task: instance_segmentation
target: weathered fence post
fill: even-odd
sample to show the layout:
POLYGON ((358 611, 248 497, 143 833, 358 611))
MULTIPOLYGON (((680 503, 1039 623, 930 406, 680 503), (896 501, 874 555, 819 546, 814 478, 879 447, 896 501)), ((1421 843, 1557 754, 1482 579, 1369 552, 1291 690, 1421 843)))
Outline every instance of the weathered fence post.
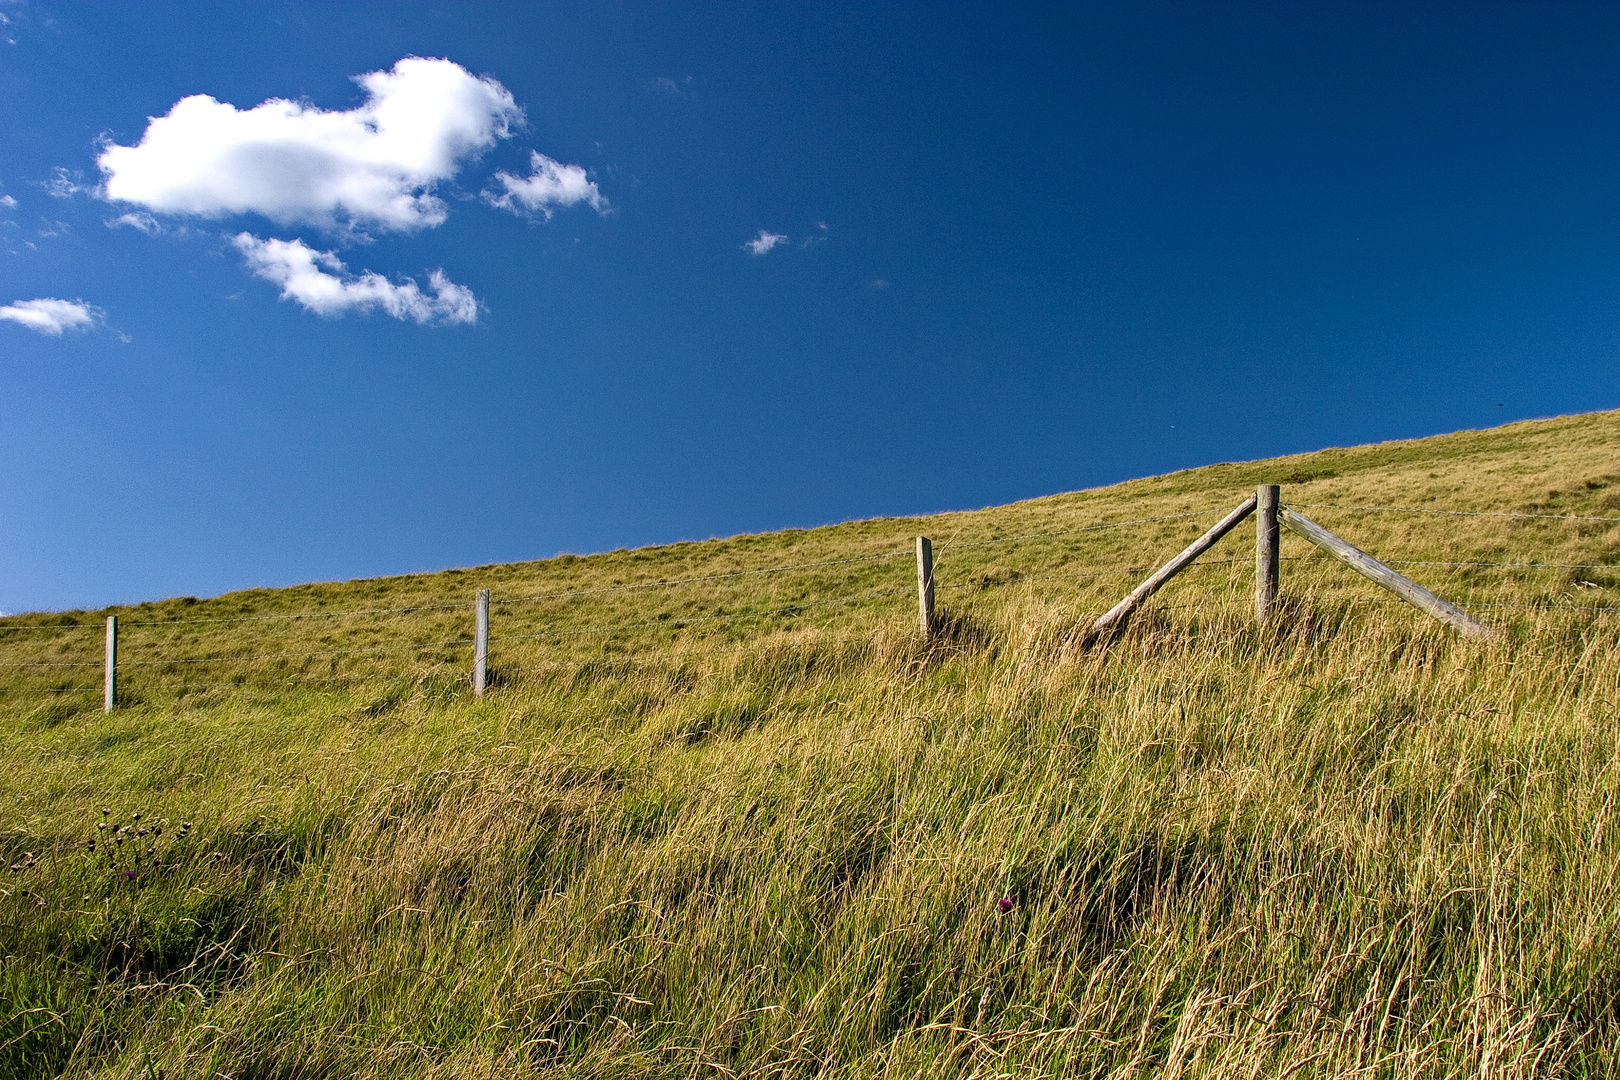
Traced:
POLYGON ((117 616, 108 616, 106 621, 105 646, 104 695, 104 712, 110 713, 115 709, 116 691, 117 638, 117 616))
POLYGON ((1315 544, 1322 550, 1429 615, 1448 623, 1469 637, 1484 638, 1494 634, 1492 628, 1474 619, 1464 611, 1397 572, 1294 510, 1284 507, 1279 514, 1282 524, 1315 544))
POLYGON ((489 617, 489 601, 490 593, 488 589, 478 589, 476 593, 473 686, 475 696, 483 696, 486 687, 489 617))
POLYGON ((1255 615, 1257 622, 1263 625, 1269 622, 1279 591, 1280 528, 1278 519, 1279 485, 1260 485, 1257 490, 1255 615))
POLYGON ((931 542, 928 537, 918 536, 916 540, 916 548, 919 602, 919 616, 921 632, 926 636, 931 635, 934 628, 934 586, 933 563, 931 542))
POLYGON ((1251 496, 1180 553, 1138 585, 1131 593, 1093 623, 1088 636, 1093 639, 1121 627, 1133 612, 1160 588, 1255 510, 1257 499, 1251 496))

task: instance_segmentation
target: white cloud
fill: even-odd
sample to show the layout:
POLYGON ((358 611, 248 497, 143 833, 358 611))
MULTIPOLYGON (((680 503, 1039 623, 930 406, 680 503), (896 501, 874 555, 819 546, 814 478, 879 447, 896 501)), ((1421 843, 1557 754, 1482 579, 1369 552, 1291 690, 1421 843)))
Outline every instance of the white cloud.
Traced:
POLYGON ((163 117, 152 118, 136 146, 108 145, 97 159, 105 178, 101 192, 110 201, 131 203, 158 213, 219 217, 237 213, 257 213, 279 223, 305 223, 332 230, 363 228, 410 231, 442 223, 446 205, 432 193, 435 185, 454 176, 465 160, 492 145, 524 117, 509 91, 494 79, 477 77, 450 60, 406 57, 391 68, 355 77, 368 96, 360 106, 344 111, 327 111, 306 103, 273 98, 245 111, 202 94, 182 98, 163 117))
POLYGON ((71 172, 64 167, 58 166, 53 168, 53 177, 42 185, 49 194, 58 198, 68 198, 90 189, 81 184, 82 174, 75 170, 71 172))
POLYGON ((427 323, 476 323, 479 305, 471 290, 450 281, 439 269, 429 273, 430 294, 422 291, 414 279, 406 278, 397 284, 372 271, 352 276, 333 252, 316 251, 299 240, 260 239, 244 231, 231 239, 252 273, 281 287, 281 298, 295 300, 308 311, 328 317, 379 309, 396 319, 427 323))
POLYGON ((603 215, 611 209, 595 183, 589 180, 583 167, 573 164, 565 165, 538 152, 531 151, 531 174, 521 178, 504 171, 498 171, 493 178, 506 189, 499 195, 486 192, 485 197, 492 205, 520 213, 536 214, 545 219, 550 219, 553 207, 566 207, 584 202, 603 215))
POLYGON ((73 301, 50 298, 19 301, 0 307, 0 321, 10 321, 48 336, 59 337, 67 330, 88 330, 105 316, 101 310, 80 300, 73 301))
POLYGON ((13 209, 18 205, 16 200, 11 195, 0 195, 0 206, 9 209, 13 209))
POLYGON ((104 223, 109 227, 126 226, 134 228, 150 236, 159 234, 162 230, 162 226, 152 214, 142 211, 137 211, 123 214, 104 223))
POLYGON ((777 234, 761 229, 756 237, 746 242, 742 246, 752 254, 758 256, 766 254, 778 245, 787 243, 789 238, 783 234, 777 234))

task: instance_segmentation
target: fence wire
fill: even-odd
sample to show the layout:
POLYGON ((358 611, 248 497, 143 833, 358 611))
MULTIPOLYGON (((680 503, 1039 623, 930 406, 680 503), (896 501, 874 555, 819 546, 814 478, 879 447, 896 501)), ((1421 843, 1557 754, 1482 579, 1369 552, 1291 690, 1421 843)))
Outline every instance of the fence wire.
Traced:
POLYGON ((389 615, 433 611, 463 610, 468 606, 464 603, 436 605, 420 605, 396 608, 372 609, 359 609, 331 612, 313 612, 185 620, 120 620, 120 626, 174 626, 297 620, 346 617, 364 615, 389 615))
POLYGON ((132 661, 120 661, 118 666, 159 666, 169 664, 193 664, 258 661, 280 659, 302 659, 325 656, 371 654, 418 651, 445 646, 472 644, 474 639, 468 637, 398 646, 384 646, 350 649, 319 650, 306 652, 254 654, 229 657, 169 658, 132 661))
POLYGON ((1229 511, 1232 507, 1218 507, 1170 515, 1139 519, 1134 519, 1048 532, 1034 533, 972 541, 957 542, 953 541, 935 546, 936 551, 954 550, 1026 540, 1070 535, 1135 525, 1181 520, 1229 511))
POLYGON ((490 599, 491 605, 508 605, 552 599, 642 590, 702 582, 708 582, 830 566, 848 565, 909 555, 911 551, 903 550, 848 559, 832 560, 672 579, 580 590, 574 590, 505 599, 490 599))
POLYGON ((0 625, 0 630, 13 631, 28 631, 41 632, 50 631, 103 630, 103 624, 97 623, 75 623, 59 625, 40 625, 12 624, 0 625))
MULTIPOLYGON (((584 627, 489 635, 490 644, 564 639, 654 629, 681 630, 692 626, 795 615, 809 610, 894 597, 913 592, 910 586, 880 589, 785 604, 774 608, 685 616, 668 613, 653 618, 584 627)), ((513 605, 645 591, 882 562, 912 555, 910 548, 850 557, 492 599, 491 606, 516 616, 513 605)), ((119 660, 119 670, 185 665, 256 664, 292 661, 332 660, 334 669, 341 658, 379 657, 474 645, 474 638, 465 635, 437 641, 209 656, 143 657, 119 660)), ((1158 564, 1157 560, 1075 570, 1060 569, 1077 561, 1072 553, 1058 547, 1059 569, 1033 574, 1004 570, 967 573, 967 580, 935 581, 937 591, 985 590, 1046 581, 1088 581, 1144 575, 1158 564)), ((189 619, 119 619, 120 627, 175 627, 305 621, 457 611, 465 613, 471 605, 465 602, 189 619)), ((1222 506, 1178 513, 1043 531, 935 544, 937 554, 1205 517, 1230 510, 1222 506)), ((136 691, 272 688, 340 684, 415 677, 398 671, 270 679, 245 677, 223 682, 134 683, 136 691)), ((1302 509, 1480 518, 1620 523, 1620 517, 1322 504, 1290 504, 1302 509)), ((1388 566, 1539 571, 1620 571, 1620 563, 1415 559, 1380 559, 1388 566)), ((1483 610, 1564 611, 1603 614, 1620 610, 1620 604, 1573 603, 1551 598, 1526 602, 1506 599, 1453 601, 1460 607, 1483 610)), ((17 672, 102 668, 101 660, 50 660, 0 661, 0 668, 17 672)), ((0 631, 68 634, 103 629, 98 622, 49 625, 1 625, 0 631)), ((101 692, 101 686, 60 686, 27 688, 3 687, 0 694, 64 694, 101 692)), ((1155 610, 1209 608, 1219 597, 1180 602, 1154 601, 1155 610)), ((1237 558, 1193 563, 1184 572, 1234 567, 1250 560, 1237 558)), ((1401 603, 1392 597, 1337 597, 1345 603, 1401 603)), ((1338 563, 1322 555, 1282 557, 1293 563, 1338 563)), ((1050 554, 1039 557, 1050 566, 1050 554)))
MULTIPOLYGON (((1480 567, 1493 567, 1539 569, 1585 569, 1620 570, 1620 564, 1577 564, 1522 562, 1454 561, 1380 559, 1385 565, 1396 566, 1480 567)), ((1325 556, 1282 556, 1283 561, 1292 561, 1330 563, 1339 561, 1325 556)))
POLYGON ((763 618, 785 614, 794 614, 807 609, 841 603, 850 603, 908 593, 910 589, 893 589, 795 604, 769 610, 690 617, 671 616, 667 618, 565 631, 545 631, 529 634, 490 635, 490 644, 500 641, 531 640, 548 638, 608 634, 625 630, 658 627, 678 629, 691 625, 734 619, 763 618))
POLYGON ((1419 508, 1355 506, 1331 504, 1313 504, 1292 503, 1288 505, 1300 508, 1389 513, 1400 513, 1471 517, 1484 517, 1592 521, 1620 523, 1620 517, 1606 517, 1508 512, 1472 512, 1419 508))

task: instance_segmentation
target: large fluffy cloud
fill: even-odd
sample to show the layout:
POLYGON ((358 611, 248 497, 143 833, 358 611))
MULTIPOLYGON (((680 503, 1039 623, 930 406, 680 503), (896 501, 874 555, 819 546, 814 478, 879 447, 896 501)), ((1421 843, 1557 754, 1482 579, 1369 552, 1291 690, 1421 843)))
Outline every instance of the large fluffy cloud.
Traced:
POLYGON ((476 323, 479 305, 471 290, 450 281, 439 269, 428 274, 431 294, 420 289, 415 280, 407 278, 395 283, 372 271, 352 276, 333 252, 316 251, 299 240, 260 239, 245 232, 233 237, 233 244, 242 253, 251 272, 281 287, 281 298, 295 300, 307 310, 328 317, 378 309, 395 318, 423 323, 476 323))
POLYGON ((216 217, 251 211, 283 224, 303 223, 330 229, 349 228, 409 231, 439 224, 446 216, 445 204, 432 193, 435 185, 452 177, 464 161, 504 137, 523 114, 510 93, 496 80, 477 77, 449 60, 406 57, 391 68, 355 77, 368 96, 362 104, 347 111, 330 111, 283 99, 271 99, 244 111, 203 94, 182 98, 165 116, 153 118, 136 146, 108 145, 98 157, 105 197, 160 213, 216 217))
POLYGON ((0 321, 10 321, 48 336, 61 337, 66 330, 88 330, 104 316, 99 309, 82 301, 42 298, 18 301, 0 307, 0 321))
POLYGON ((486 192, 486 198, 496 206, 549 219, 554 207, 566 207, 584 202, 602 214, 611 209, 595 183, 589 180, 585 170, 579 165, 565 165, 538 152, 531 150, 531 174, 525 178, 499 170, 493 179, 505 189, 498 194, 486 192))

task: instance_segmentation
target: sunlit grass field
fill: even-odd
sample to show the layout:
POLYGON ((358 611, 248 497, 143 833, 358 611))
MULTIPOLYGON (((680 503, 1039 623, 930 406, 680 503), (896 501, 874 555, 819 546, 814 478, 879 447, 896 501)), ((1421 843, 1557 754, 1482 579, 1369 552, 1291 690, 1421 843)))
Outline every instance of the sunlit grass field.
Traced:
POLYGON ((0 1075, 150 1077, 1615 1076, 1620 1065, 1620 610, 1620 519, 1620 493, 1620 412, 1182 472, 1003 507, 419 575, 0 619, 0 855, 0 1075), (1245 524, 1152 600, 1119 638, 1087 645, 1087 623, 1263 482, 1281 483, 1283 500, 1501 630, 1490 642, 1467 642, 1285 533, 1281 616, 1264 630, 1253 623, 1253 529, 1245 524), (918 633, 912 537, 935 541, 941 632, 918 633), (470 695, 473 590, 492 590, 491 692, 470 695), (100 712, 101 621, 121 617, 121 708, 100 712), (1353 506, 1542 515, 1512 518, 1337 509, 1353 506))

